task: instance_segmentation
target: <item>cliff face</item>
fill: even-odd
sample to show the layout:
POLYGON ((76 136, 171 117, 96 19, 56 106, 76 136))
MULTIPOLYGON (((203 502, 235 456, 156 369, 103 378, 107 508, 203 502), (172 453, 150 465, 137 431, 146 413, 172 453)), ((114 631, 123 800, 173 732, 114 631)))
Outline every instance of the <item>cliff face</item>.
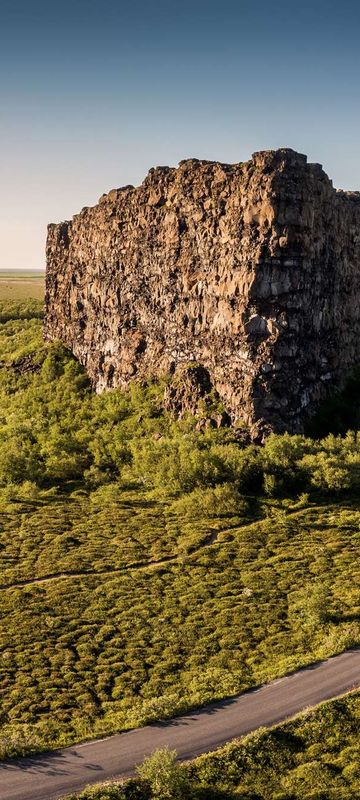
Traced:
POLYGON ((301 431, 305 417, 313 412, 329 387, 339 386, 352 367, 360 360, 360 194, 336 192, 320 165, 308 164, 305 157, 290 150, 257 152, 248 163, 231 165, 193 160, 182 162, 177 169, 161 167, 151 170, 140 188, 128 186, 104 194, 95 208, 85 208, 69 222, 48 226, 45 337, 63 341, 84 365, 97 391, 125 385, 131 380, 177 371, 183 363, 201 366, 221 398, 233 422, 240 420, 249 426, 255 438, 270 429, 301 431))

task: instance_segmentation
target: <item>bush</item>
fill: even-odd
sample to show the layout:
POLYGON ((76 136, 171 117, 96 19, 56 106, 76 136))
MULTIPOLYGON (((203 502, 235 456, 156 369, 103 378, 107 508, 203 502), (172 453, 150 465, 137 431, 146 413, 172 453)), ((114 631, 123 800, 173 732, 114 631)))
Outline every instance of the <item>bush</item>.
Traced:
POLYGON ((185 768, 176 762, 177 752, 166 747, 161 749, 156 750, 137 767, 137 772, 139 776, 150 788, 152 798, 160 800, 179 800, 184 798, 188 789, 188 780, 185 768))
POLYGON ((205 517, 212 518, 245 516, 249 514, 249 509, 247 500, 239 492, 235 484, 229 483, 210 489, 196 489, 189 493, 172 502, 169 507, 169 511, 179 515, 186 520, 200 519, 205 517))

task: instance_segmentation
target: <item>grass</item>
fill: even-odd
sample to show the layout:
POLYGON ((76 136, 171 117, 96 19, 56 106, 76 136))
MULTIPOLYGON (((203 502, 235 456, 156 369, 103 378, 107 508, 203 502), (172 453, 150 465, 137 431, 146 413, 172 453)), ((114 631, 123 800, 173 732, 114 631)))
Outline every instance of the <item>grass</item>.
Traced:
POLYGON ((41 335, 41 304, 34 300, 0 302, 0 614, 1 756, 66 744, 143 724, 243 690, 360 642, 359 505, 359 447, 355 436, 316 443, 300 437, 273 437, 264 448, 240 448, 232 430, 198 432, 193 418, 176 423, 161 408, 162 385, 136 386, 97 397, 92 393, 82 369, 58 344, 44 344, 41 335))
POLYGON ((360 570, 358 565, 360 514, 350 503, 309 507, 239 527, 236 519, 200 520, 198 526, 184 522, 165 504, 154 503, 135 490, 122 493, 109 487, 107 495, 99 491, 82 497, 53 497, 50 502, 32 506, 25 501, 4 515, 3 584, 10 584, 1 597, 4 631, 2 641, 2 706, 5 733, 29 724, 42 745, 56 746, 89 736, 98 736, 170 715, 276 677, 304 663, 335 653, 360 640, 360 570), (329 588, 325 622, 315 603, 312 619, 307 603, 319 582, 329 588), (201 547, 202 538, 209 529, 219 531, 216 542, 201 547), (33 579, 54 574, 69 573, 38 584, 33 579), (149 562, 170 556, 175 560, 152 567, 149 562), (27 587, 15 585, 29 579, 27 587))
POLYGON ((45 274, 40 271, 14 270, 0 270, 0 301, 17 300, 25 300, 32 299, 41 300, 44 295, 45 274))

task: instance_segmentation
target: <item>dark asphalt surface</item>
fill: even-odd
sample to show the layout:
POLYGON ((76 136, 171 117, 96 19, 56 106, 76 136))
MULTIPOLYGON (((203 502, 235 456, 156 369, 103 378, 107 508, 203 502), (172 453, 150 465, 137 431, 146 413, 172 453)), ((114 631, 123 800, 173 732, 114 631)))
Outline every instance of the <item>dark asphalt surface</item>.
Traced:
POLYGON ((328 660, 311 666, 240 696, 219 702, 178 718, 95 741, 40 755, 0 764, 0 800, 51 800, 82 789, 87 785, 116 777, 129 776, 136 765, 156 748, 166 746, 176 749, 181 759, 187 759, 217 748, 227 742, 262 726, 271 726, 290 717, 304 709, 360 686, 360 649, 353 649, 328 660))

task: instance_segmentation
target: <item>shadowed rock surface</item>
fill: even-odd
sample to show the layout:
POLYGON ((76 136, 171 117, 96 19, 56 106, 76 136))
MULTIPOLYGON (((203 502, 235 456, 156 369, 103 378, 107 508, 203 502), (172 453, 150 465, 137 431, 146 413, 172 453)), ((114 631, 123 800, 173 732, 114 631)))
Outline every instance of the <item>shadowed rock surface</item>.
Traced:
POLYGON ((140 187, 127 186, 102 196, 97 206, 83 209, 72 221, 48 226, 45 337, 62 341, 84 365, 97 391, 127 385, 128 381, 184 371, 184 367, 194 366, 184 388, 167 389, 166 403, 177 412, 194 406, 197 396, 203 401, 205 389, 220 398, 233 423, 241 422, 248 426, 254 439, 260 438, 270 430, 298 432, 330 389, 341 385, 349 372, 360 360, 360 193, 337 192, 319 164, 308 164, 305 156, 288 149, 255 153, 248 163, 229 165, 192 159, 180 163, 179 168, 159 167, 151 170, 140 187))

